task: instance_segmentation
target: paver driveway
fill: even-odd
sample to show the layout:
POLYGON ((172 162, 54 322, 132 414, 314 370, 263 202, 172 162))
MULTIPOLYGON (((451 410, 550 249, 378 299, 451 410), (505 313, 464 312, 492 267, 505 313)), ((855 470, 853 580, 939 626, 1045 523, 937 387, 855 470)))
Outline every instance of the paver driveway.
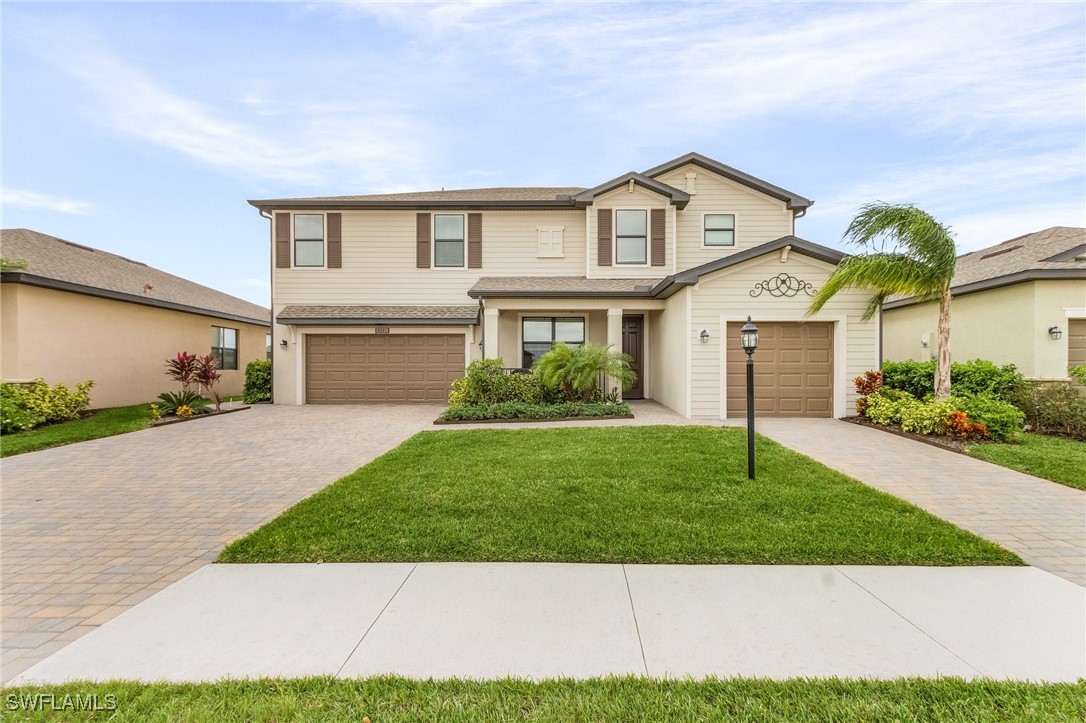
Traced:
POLYGON ((435 406, 329 406, 276 407, 261 405, 237 413, 3 459, 2 511, 2 678, 5 682, 41 659, 214 559, 225 543, 271 519, 287 507, 388 450, 431 423, 442 409, 435 406))

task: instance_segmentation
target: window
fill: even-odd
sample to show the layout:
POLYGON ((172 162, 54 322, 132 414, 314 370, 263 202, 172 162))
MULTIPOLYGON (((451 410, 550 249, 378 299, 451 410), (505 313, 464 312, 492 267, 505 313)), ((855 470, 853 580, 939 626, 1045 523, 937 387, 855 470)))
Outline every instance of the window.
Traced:
POLYGON ((522 367, 529 368, 544 354, 548 352, 555 342, 561 341, 573 346, 583 345, 585 340, 585 319, 581 317, 525 317, 522 321, 522 367))
POLYGON ((211 353, 217 359, 219 369, 228 370, 238 370, 237 349, 237 341, 238 333, 237 329, 217 327, 213 326, 211 338, 211 353))
POLYGON ((266 359, 271 361, 272 357, 272 334, 268 333, 266 336, 266 359))
POLYGON ((703 245, 707 247, 712 246, 735 246, 735 214, 723 214, 711 213, 704 215, 704 238, 703 245))
POLYGON ((323 267, 325 262, 324 257, 324 214, 295 214, 294 218, 294 266, 299 267, 323 267))
POLYGON ((616 210, 616 264, 630 264, 645 265, 647 261, 647 210, 616 210))
POLYGON ((538 252, 537 256, 543 258, 560 258, 564 257, 563 239, 564 227, 560 226, 537 226, 538 238, 538 252))
POLYGON ((434 267, 461 268, 465 266, 465 217, 461 214, 435 214, 434 219, 434 267))

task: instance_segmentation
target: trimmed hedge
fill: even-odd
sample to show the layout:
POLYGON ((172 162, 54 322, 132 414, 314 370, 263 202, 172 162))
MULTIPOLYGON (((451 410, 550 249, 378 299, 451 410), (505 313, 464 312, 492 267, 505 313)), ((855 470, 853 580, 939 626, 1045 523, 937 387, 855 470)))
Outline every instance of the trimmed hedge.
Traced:
POLYGON ((568 402, 553 404, 531 404, 520 402, 504 402, 500 403, 468 406, 449 407, 440 416, 441 421, 480 421, 498 419, 558 419, 582 417, 615 416, 630 415, 630 407, 626 404, 600 403, 578 403, 568 402))
MULTIPOLYGON (((976 359, 971 361, 951 363, 951 392, 970 395, 986 394, 1008 402, 1026 381, 1013 364, 999 366, 987 360, 976 359)), ((926 362, 907 361, 897 362, 885 361, 882 368, 883 386, 907 392, 919 400, 934 393, 934 384, 936 360, 926 362)))
POLYGON ((245 377, 243 391, 243 401, 248 404, 271 400, 272 364, 271 360, 255 360, 248 363, 245 369, 245 377))

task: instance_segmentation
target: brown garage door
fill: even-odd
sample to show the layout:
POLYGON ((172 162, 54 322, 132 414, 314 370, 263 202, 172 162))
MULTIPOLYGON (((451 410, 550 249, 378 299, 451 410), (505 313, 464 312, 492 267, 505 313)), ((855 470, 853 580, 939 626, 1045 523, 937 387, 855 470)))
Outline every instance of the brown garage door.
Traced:
POLYGON ((1068 366, 1086 365, 1086 319, 1068 319, 1068 366))
MULTIPOLYGON (((763 416, 792 417, 831 417, 833 409, 833 325, 825 322, 757 322, 760 338, 759 346, 754 355, 755 369, 755 414, 763 416)), ((746 415, 746 355, 739 346, 741 323, 729 323, 727 330, 727 417, 741 417, 746 415)))
POLYGON ((338 335, 307 335, 306 402, 316 404, 347 403, 446 403, 451 382, 465 374, 465 340, 463 335, 448 334, 390 335, 338 335))

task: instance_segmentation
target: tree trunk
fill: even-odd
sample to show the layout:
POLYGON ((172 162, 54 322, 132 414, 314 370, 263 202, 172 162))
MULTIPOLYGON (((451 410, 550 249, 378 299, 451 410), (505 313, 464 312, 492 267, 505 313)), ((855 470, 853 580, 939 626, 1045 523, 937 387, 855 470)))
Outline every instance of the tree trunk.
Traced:
POLYGON ((951 394, 951 358, 949 346, 950 332, 950 287, 949 282, 942 286, 939 304, 937 362, 935 382, 935 399, 947 399, 951 394))

